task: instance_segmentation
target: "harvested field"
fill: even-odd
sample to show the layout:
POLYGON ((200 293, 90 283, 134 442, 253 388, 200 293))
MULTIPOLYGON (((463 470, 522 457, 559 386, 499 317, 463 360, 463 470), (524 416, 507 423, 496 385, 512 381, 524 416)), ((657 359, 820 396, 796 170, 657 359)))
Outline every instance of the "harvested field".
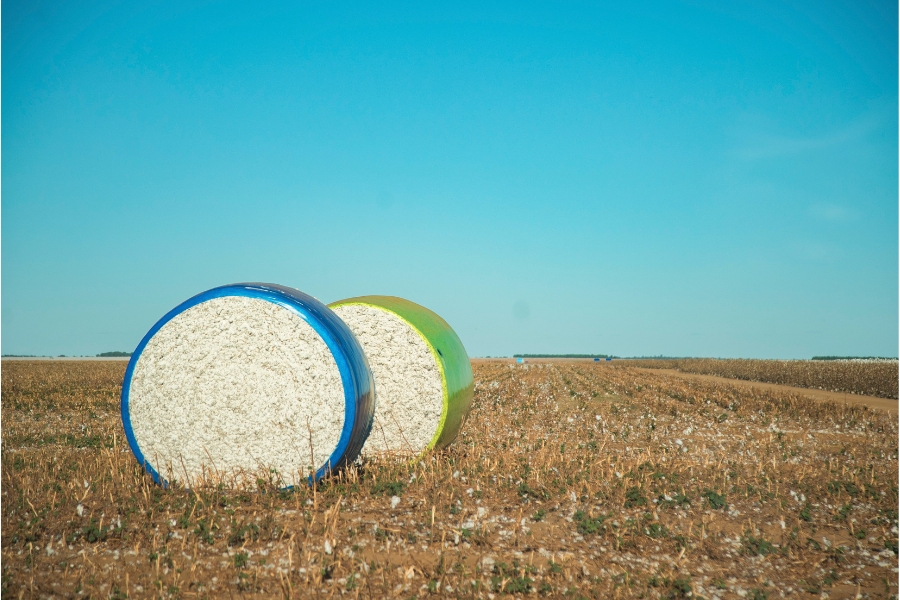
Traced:
POLYGON ((643 359, 618 361, 619 364, 662 369, 673 369, 687 373, 703 374, 738 379, 825 390, 829 391, 898 399, 898 360, 834 360, 822 361, 786 360, 714 359, 643 359))
POLYGON ((866 405, 871 408, 898 413, 898 401, 893 399, 862 395, 828 391, 814 388, 806 388, 748 380, 728 378, 718 376, 684 372, 671 369, 649 369, 632 365, 631 369, 669 376, 701 380, 717 384, 724 384, 732 387, 751 388, 761 389, 801 396, 820 401, 866 405))
POLYGON ((216 489, 160 489, 140 468, 123 444, 117 396, 125 363, 4 361, 2 375, 2 584, 4 597, 182 598, 253 597, 488 597, 500 594, 577 598, 636 597, 776 598, 781 596, 882 598, 897 594, 898 427, 895 417, 867 407, 822 403, 798 396, 664 376, 628 368, 581 363, 515 364, 481 361, 473 363, 476 386, 473 409, 459 439, 445 451, 413 464, 372 461, 312 489, 278 490, 277 473, 261 474, 262 493, 216 489))

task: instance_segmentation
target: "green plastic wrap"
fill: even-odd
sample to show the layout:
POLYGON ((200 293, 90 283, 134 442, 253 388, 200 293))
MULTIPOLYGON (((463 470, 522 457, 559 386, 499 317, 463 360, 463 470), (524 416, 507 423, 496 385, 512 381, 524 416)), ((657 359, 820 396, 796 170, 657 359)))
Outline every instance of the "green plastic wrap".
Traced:
POLYGON ((472 402, 474 387, 473 375, 469 358, 460 339, 447 322, 431 310, 405 299, 391 296, 363 296, 338 301, 327 305, 333 309, 339 306, 354 305, 364 305, 392 313, 406 322, 419 334, 429 347, 440 370, 443 390, 443 408, 437 431, 426 449, 442 449, 454 441, 466 418, 472 402))

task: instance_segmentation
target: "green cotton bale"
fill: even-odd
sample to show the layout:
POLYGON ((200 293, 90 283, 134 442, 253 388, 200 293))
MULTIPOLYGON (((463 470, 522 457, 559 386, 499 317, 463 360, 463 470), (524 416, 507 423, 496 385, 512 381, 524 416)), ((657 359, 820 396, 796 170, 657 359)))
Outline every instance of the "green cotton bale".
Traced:
POLYGON ((403 298, 388 296, 365 296, 336 301, 329 306, 348 326, 360 342, 375 380, 376 407, 372 430, 362 450, 362 456, 392 455, 417 456, 428 450, 445 448, 456 438, 471 406, 474 386, 471 364, 461 340, 446 321, 429 309, 403 298))

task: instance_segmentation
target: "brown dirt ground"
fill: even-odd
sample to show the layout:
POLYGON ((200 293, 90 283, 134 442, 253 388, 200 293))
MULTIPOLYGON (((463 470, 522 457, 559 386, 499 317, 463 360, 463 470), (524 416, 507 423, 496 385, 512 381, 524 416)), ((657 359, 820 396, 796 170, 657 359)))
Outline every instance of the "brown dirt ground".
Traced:
MULTIPOLYGON (((552 358, 528 359, 528 364, 547 364, 551 363, 568 364, 595 364, 612 368, 625 365, 636 370, 651 373, 663 373, 669 375, 725 384, 801 395, 821 401, 838 402, 863 405, 898 414, 898 403, 896 399, 859 394, 854 394, 817 389, 732 378, 705 374, 684 372, 676 369, 660 368, 647 368, 635 366, 635 361, 603 361, 596 363, 591 359, 552 358)), ((475 363, 486 363, 495 362, 511 364, 516 364, 514 359, 484 359, 478 358, 471 361, 475 363)))
POLYGON ((825 401, 864 405, 894 413, 898 413, 898 400, 862 395, 850 394, 760 382, 728 378, 702 374, 686 373, 672 369, 656 369, 634 368, 639 371, 662 373, 673 376, 682 377, 737 386, 777 391, 785 393, 801 395, 821 401, 825 401))
POLYGON ((151 482, 123 444, 118 402, 124 362, 2 362, 2 594, 4 598, 104 598, 439 597, 478 598, 542 596, 553 598, 883 598, 897 595, 898 422, 895 415, 865 406, 814 400, 802 394, 613 366, 578 363, 513 364, 473 360, 476 384, 473 408, 458 439, 447 449, 413 462, 368 462, 310 489, 280 490, 270 473, 257 490, 159 488, 151 482))

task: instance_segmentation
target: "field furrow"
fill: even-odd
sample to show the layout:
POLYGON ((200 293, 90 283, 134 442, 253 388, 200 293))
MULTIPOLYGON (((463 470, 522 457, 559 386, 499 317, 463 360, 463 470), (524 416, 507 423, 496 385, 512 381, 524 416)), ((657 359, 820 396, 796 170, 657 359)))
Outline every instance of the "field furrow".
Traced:
POLYGON ((898 427, 896 417, 864 406, 822 403, 801 396, 686 379, 607 364, 475 362, 475 403, 459 438, 448 450, 408 463, 385 461, 364 463, 311 489, 279 490, 278 473, 260 473, 257 490, 159 488, 144 473, 124 444, 117 403, 124 362, 4 362, 2 374, 2 584, 4 597, 372 597, 445 597, 478 598, 536 593, 551 597, 728 598, 821 597, 886 597, 897 592, 898 427))

